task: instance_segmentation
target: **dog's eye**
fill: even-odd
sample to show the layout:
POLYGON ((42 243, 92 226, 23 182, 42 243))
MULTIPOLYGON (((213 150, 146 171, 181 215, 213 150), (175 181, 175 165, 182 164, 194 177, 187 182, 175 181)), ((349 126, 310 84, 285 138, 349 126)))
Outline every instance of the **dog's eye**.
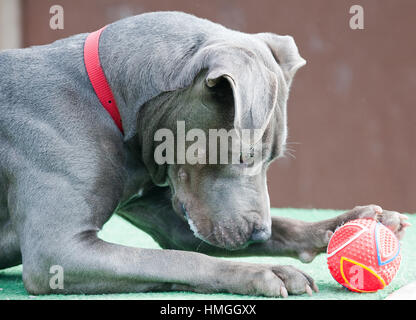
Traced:
POLYGON ((247 164, 252 163, 252 161, 254 157, 254 149, 255 148, 251 147, 249 152, 245 155, 242 153, 240 153, 240 164, 247 164))

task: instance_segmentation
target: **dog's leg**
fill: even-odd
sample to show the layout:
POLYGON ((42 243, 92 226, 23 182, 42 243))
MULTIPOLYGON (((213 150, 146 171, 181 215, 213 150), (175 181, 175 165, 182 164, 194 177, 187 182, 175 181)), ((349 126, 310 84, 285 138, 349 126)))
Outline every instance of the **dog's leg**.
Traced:
POLYGON ((195 237, 186 222, 173 211, 169 198, 168 190, 158 189, 141 198, 129 202, 122 206, 118 214, 148 233, 164 248, 195 251, 215 256, 239 257, 246 256, 290 256, 298 258, 304 262, 311 262, 316 255, 325 251, 330 237, 337 227, 350 220, 368 217, 377 217, 383 223, 392 229, 398 237, 402 237, 406 226, 405 217, 399 213, 385 210, 380 211, 378 206, 371 205, 358 207, 334 218, 317 222, 307 222, 294 219, 272 216, 272 235, 268 241, 261 243, 254 243, 244 249, 229 251, 209 244, 195 237))
POLYGON ((358 206, 353 209, 333 218, 316 222, 306 222, 293 219, 272 216, 272 234, 270 239, 263 243, 253 244, 249 250, 257 251, 259 255, 282 255, 295 257, 304 262, 311 262, 315 256, 326 251, 329 240, 336 228, 351 220, 361 218, 375 218, 390 228, 399 238, 403 237, 405 228, 409 225, 406 221, 406 216, 394 211, 384 210, 376 205, 369 205, 365 206, 358 206))
POLYGON ((14 266, 21 264, 21 254, 20 250, 19 241, 16 233, 12 224, 11 220, 7 220, 0 223, 0 269, 2 269, 14 266))
MULTIPOLYGON (((202 244, 202 241, 195 237, 184 219, 180 218, 176 212, 174 212, 170 198, 170 191, 168 187, 161 188, 161 187, 152 186, 147 192, 140 197, 133 198, 120 205, 116 213, 140 229, 147 233, 164 249, 169 249, 193 251, 198 251, 198 246, 202 244)), ((204 245, 204 250, 199 252, 210 253, 204 245)), ((211 247, 212 250, 218 249, 220 251, 224 251, 216 247, 211 247)))
POLYGON ((19 242, 18 237, 13 224, 10 218, 10 213, 8 209, 7 200, 8 196, 8 192, 4 182, 6 180, 0 170, 0 269, 2 269, 21 264, 21 255, 19 242))
POLYGON ((290 266, 265 265, 226 261, 198 253, 174 250, 161 250, 141 249, 111 244, 98 239, 92 232, 90 235, 81 235, 72 242, 65 243, 71 247, 69 253, 67 247, 54 251, 50 251, 35 263, 25 264, 23 276, 25 286, 29 293, 36 294, 61 293, 75 293, 90 294, 157 291, 191 291, 203 293, 227 292, 239 294, 246 294, 272 296, 285 296, 289 293, 293 294, 310 293, 317 288, 312 278, 299 270, 290 266), (51 279, 50 268, 57 265, 61 266, 63 273, 62 288, 54 289, 50 284, 51 279))
POLYGON ((116 192, 106 192, 113 188, 106 189, 105 185, 97 185, 91 198, 91 190, 85 190, 85 185, 76 184, 72 185, 67 178, 54 176, 51 184, 44 175, 19 184, 19 188, 13 186, 10 206, 14 213, 13 218, 17 226, 23 261, 23 281, 28 292, 32 294, 65 293, 76 293, 93 294, 115 292, 137 292, 161 290, 189 290, 197 292, 225 292, 273 296, 304 293, 311 293, 313 289, 317 290, 313 280, 302 272, 290 266, 262 265, 228 261, 198 253, 176 250, 156 250, 135 248, 109 243, 97 238, 97 232, 114 210, 115 204, 114 199, 118 197, 116 192), (60 278, 62 285, 55 286, 60 278))
POLYGON ((383 210, 379 205, 367 205, 365 206, 357 206, 351 210, 333 218, 326 220, 311 223, 307 223, 300 229, 304 229, 303 235, 295 232, 299 226, 295 223, 289 222, 286 229, 282 223, 274 223, 272 224, 278 226, 276 234, 279 234, 279 230, 285 229, 289 232, 286 237, 283 237, 273 240, 277 243, 288 243, 288 248, 293 255, 298 257, 305 262, 310 262, 318 254, 326 251, 327 245, 331 236, 337 227, 351 220, 361 218, 374 218, 392 230, 399 239, 403 238, 406 229, 410 224, 406 222, 407 218, 406 216, 395 211, 383 210), (290 236, 291 231, 296 237, 290 236), (293 245, 293 240, 297 241, 293 245))

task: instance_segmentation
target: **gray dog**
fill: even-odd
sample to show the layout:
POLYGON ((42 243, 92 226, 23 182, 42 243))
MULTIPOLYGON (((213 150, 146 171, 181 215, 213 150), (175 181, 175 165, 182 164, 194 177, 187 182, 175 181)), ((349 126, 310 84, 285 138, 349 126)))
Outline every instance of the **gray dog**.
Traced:
POLYGON ((247 34, 227 29, 220 25, 179 12, 159 12, 131 17, 109 25, 102 33, 99 46, 101 63, 118 105, 124 129, 124 136, 99 101, 87 75, 83 58, 83 47, 87 34, 80 34, 43 46, 0 52, 0 269, 23 264, 23 282, 30 294, 67 293, 96 293, 184 290, 199 292, 219 292, 271 296, 308 293, 319 290, 311 277, 291 266, 253 264, 224 260, 213 256, 293 256, 307 263, 324 250, 332 233, 343 222, 360 217, 375 217, 402 238, 406 225, 405 216, 396 212, 384 211, 377 205, 357 207, 333 219, 312 223, 271 216, 265 173, 270 163, 284 154, 287 134, 286 105, 290 85, 297 69, 305 64, 292 38, 269 33, 247 34), (250 155, 241 154, 241 164, 195 165, 157 165, 154 158, 156 129, 167 128, 175 132, 178 120, 185 121, 187 128, 237 128, 263 128, 261 171, 255 175, 241 174, 250 155), (164 250, 141 249, 108 243, 98 238, 97 233, 111 216, 115 212, 152 236, 164 250), (50 268, 54 265, 62 266, 65 277, 64 288, 53 290, 50 286, 50 268))

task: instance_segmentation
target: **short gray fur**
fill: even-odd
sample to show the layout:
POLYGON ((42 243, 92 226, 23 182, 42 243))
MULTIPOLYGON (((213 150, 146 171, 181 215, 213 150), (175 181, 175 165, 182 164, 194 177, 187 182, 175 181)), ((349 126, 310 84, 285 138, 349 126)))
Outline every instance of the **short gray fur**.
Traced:
POLYGON ((0 269, 23 263, 23 282, 30 294, 135 292, 157 290, 189 290, 197 292, 222 292, 274 296, 317 291, 316 284, 308 275, 290 266, 252 264, 228 261, 212 256, 289 255, 308 262, 325 249, 332 231, 344 222, 357 217, 378 215, 397 229, 397 234, 403 235, 403 217, 395 212, 381 212, 378 206, 358 207, 334 219, 313 223, 271 216, 266 179, 267 168, 272 160, 284 155, 287 134, 286 104, 292 79, 297 69, 305 64, 292 38, 269 33, 249 34, 231 30, 212 22, 179 12, 157 12, 132 17, 112 23, 103 31, 99 49, 101 62, 119 107, 125 131, 124 137, 97 99, 86 73, 83 58, 83 47, 87 34, 79 34, 47 45, 0 52, 0 269), (211 128, 262 129, 263 160, 261 172, 255 176, 242 175, 243 165, 157 165, 153 158, 155 131, 159 128, 175 129, 177 120, 185 120, 188 128, 211 128), (165 250, 140 249, 108 243, 98 238, 97 233, 117 208, 117 213, 150 234, 165 250), (51 265, 62 265, 65 275, 64 289, 52 289, 49 284, 51 265))

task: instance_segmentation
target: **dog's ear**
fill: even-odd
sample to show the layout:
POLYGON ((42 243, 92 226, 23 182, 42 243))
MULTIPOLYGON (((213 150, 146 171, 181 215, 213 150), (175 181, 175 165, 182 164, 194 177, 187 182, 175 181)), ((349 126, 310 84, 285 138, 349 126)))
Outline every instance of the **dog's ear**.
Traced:
POLYGON ((282 36, 271 33, 260 33, 255 35, 265 42, 270 49, 273 56, 282 69, 286 81, 289 87, 291 83, 295 74, 298 69, 306 64, 306 60, 301 57, 298 50, 298 49, 292 36, 282 36))
POLYGON ((259 129, 264 131, 271 117, 276 102, 277 94, 277 78, 275 74, 261 65, 255 57, 247 55, 244 51, 231 47, 226 49, 218 50, 215 54, 209 61, 205 81, 206 86, 214 91, 218 85, 220 90, 223 90, 224 79, 228 84, 233 96, 234 106, 234 127, 239 134, 242 129, 259 129))
MULTIPOLYGON (((200 72, 206 71, 206 85, 210 88, 214 88, 225 79, 229 84, 232 90, 235 109, 234 126, 237 131, 244 129, 259 129, 264 130, 269 122, 278 98, 278 92, 282 92, 284 85, 280 85, 280 75, 266 67, 257 55, 244 47, 252 42, 247 43, 238 39, 231 39, 226 42, 219 42, 193 47, 193 53, 182 53, 182 57, 189 57, 186 64, 170 64, 172 68, 165 81, 164 91, 170 91, 189 86, 200 72)), ((299 67, 303 66, 306 62, 299 54, 292 37, 288 36, 280 36, 269 33, 261 33, 253 35, 267 45, 264 49, 270 50, 283 72, 283 76, 287 87, 289 87, 294 75, 299 67)), ((285 98, 280 94, 279 99, 284 103, 285 98)), ((167 61, 176 61, 171 56, 167 61)))

